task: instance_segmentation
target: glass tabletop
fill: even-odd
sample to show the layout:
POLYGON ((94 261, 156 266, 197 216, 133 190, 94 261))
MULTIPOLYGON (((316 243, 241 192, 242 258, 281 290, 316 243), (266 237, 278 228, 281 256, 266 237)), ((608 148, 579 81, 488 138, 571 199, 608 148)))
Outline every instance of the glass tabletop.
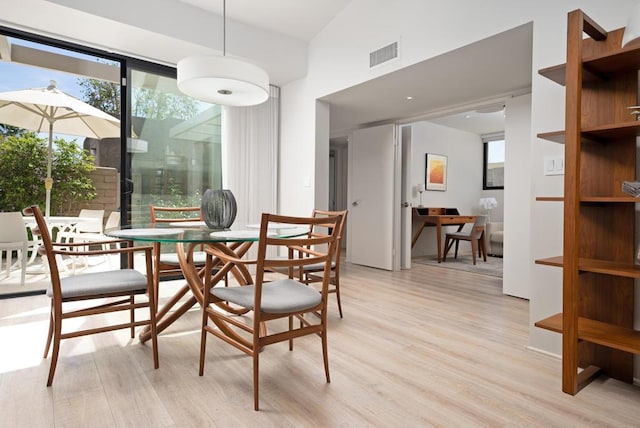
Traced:
MULTIPOLYGON (((147 242, 190 243, 259 241, 259 230, 241 226, 237 228, 225 229, 211 229, 206 226, 198 225, 190 227, 158 223, 154 225, 147 224, 143 225, 131 225, 105 230, 105 235, 115 238, 147 242)), ((292 227, 270 228, 268 232, 269 236, 284 238, 298 237, 308 233, 308 228, 292 227)))

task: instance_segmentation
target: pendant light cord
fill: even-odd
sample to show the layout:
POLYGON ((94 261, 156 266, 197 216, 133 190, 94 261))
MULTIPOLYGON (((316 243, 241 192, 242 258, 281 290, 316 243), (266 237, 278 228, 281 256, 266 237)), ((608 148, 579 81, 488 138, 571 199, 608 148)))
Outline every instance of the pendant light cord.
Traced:
POLYGON ((223 56, 226 56, 226 0, 223 0, 223 56))

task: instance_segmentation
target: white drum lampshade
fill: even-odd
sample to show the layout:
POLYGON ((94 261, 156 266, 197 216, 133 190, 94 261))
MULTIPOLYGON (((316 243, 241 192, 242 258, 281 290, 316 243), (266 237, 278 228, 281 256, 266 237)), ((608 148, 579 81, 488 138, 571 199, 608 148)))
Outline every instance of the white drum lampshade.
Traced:
POLYGON ((640 4, 637 4, 633 9, 630 15, 626 26, 624 32, 622 42, 622 47, 627 47, 625 46, 640 44, 640 4))
POLYGON ((267 73, 259 67, 251 63, 235 58, 224 56, 209 55, 211 56, 195 56, 182 59, 177 63, 177 85, 181 92, 194 98, 211 103, 230 106, 247 106, 260 104, 269 98, 269 78, 267 73))

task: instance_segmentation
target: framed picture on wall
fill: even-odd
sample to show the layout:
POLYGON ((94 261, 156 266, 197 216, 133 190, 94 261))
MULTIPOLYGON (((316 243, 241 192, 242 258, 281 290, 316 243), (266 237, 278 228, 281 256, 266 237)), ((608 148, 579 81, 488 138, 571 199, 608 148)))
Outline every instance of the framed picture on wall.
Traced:
POLYGON ((425 180, 426 184, 426 190, 445 191, 447 186, 447 157, 442 155, 432 154, 427 153, 426 156, 425 180))

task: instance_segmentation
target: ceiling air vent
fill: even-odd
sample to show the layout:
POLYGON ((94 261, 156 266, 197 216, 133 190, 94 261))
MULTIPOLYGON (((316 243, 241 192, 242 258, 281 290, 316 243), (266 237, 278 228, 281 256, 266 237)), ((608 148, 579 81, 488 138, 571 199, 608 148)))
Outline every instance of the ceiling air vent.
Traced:
POLYGON ((370 68, 391 60, 398 57, 398 42, 395 42, 388 45, 370 53, 370 68))

